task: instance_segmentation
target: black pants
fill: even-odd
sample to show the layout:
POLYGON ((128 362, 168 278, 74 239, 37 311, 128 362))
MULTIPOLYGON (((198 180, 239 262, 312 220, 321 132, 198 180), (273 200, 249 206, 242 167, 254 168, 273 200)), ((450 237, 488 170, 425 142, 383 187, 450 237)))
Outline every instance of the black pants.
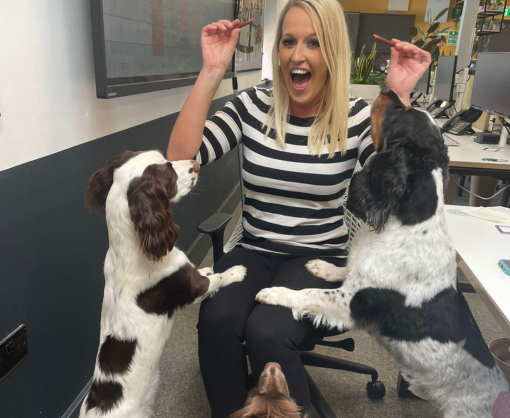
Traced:
MULTIPOLYGON (((342 283, 330 283, 315 277, 306 270, 305 265, 308 261, 317 257, 300 257, 255 251, 238 247, 221 258, 214 268, 219 273, 235 265, 244 265, 247 269, 247 276, 243 282, 232 284, 220 290, 216 295, 202 303, 198 322, 199 338, 199 356, 201 372, 213 418, 225 418, 242 407, 250 390, 246 354, 242 343, 246 341, 246 349, 254 377, 258 380, 266 363, 272 361, 280 364, 288 382, 291 396, 307 411, 310 407, 309 390, 304 369, 299 356, 299 347, 313 345, 321 340, 329 330, 325 327, 315 328, 310 320, 295 321, 290 309, 278 306, 262 305, 255 301, 255 296, 263 287, 282 286, 297 290, 308 288, 338 288, 342 283)), ((338 266, 345 265, 345 259, 326 257, 322 259, 338 266)))

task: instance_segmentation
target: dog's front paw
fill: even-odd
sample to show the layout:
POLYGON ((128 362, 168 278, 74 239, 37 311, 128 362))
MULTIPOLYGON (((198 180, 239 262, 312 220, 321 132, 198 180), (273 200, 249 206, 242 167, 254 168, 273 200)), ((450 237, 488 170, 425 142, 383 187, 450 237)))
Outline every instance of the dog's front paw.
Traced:
POLYGON ((277 305, 288 307, 292 307, 293 295, 297 292, 290 289, 283 287, 273 287, 262 289, 256 296, 256 300, 262 304, 277 305))
POLYGON ((245 277, 247 272, 247 268, 241 265, 237 265, 230 268, 220 275, 223 277, 221 278, 227 280, 229 283, 234 282, 238 282, 243 281, 245 277))
POLYGON ((331 282, 340 281, 344 279, 346 270, 345 267, 338 267, 333 264, 327 262, 319 259, 315 259, 308 262, 305 266, 311 274, 326 281, 331 282))

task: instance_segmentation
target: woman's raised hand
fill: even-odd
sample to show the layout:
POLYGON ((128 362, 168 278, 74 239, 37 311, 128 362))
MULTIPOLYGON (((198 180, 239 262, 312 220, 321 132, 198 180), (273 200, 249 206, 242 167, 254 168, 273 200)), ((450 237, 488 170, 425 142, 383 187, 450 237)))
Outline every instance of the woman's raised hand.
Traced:
POLYGON ((399 95, 406 104, 409 104, 409 97, 418 81, 428 68, 431 62, 431 58, 430 54, 414 45, 395 39, 391 40, 396 44, 391 49, 391 56, 388 74, 386 81, 387 86, 393 88, 399 95))
POLYGON ((240 30, 240 21, 237 19, 231 22, 227 20, 222 20, 208 25, 203 28, 201 38, 201 43, 203 58, 203 69, 207 71, 218 72, 223 72, 230 66, 237 42, 238 42, 240 30))

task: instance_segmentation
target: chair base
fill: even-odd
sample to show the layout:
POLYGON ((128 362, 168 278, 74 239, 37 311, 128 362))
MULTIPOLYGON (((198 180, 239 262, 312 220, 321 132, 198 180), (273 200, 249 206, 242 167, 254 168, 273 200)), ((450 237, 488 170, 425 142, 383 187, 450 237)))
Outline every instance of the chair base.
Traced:
MULTIPOLYGON (((305 351, 300 353, 301 360, 303 365, 330 369, 347 371, 371 376, 371 381, 366 385, 367 395, 372 399, 376 399, 384 397, 386 392, 384 384, 378 380, 378 372, 374 369, 365 365, 336 358, 327 356, 312 352, 305 351)), ((310 392, 311 402, 320 418, 337 418, 335 414, 323 396, 313 380, 306 370, 305 370, 310 392)))

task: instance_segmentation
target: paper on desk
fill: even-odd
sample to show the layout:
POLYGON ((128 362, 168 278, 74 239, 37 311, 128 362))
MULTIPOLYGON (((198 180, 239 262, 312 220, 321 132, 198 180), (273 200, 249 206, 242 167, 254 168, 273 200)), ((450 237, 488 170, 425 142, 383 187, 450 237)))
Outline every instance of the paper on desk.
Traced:
POLYGON ((494 223, 499 224, 503 224, 510 223, 510 209, 504 207, 499 206, 495 207, 478 207, 476 208, 462 209, 458 211, 474 217, 494 223))

